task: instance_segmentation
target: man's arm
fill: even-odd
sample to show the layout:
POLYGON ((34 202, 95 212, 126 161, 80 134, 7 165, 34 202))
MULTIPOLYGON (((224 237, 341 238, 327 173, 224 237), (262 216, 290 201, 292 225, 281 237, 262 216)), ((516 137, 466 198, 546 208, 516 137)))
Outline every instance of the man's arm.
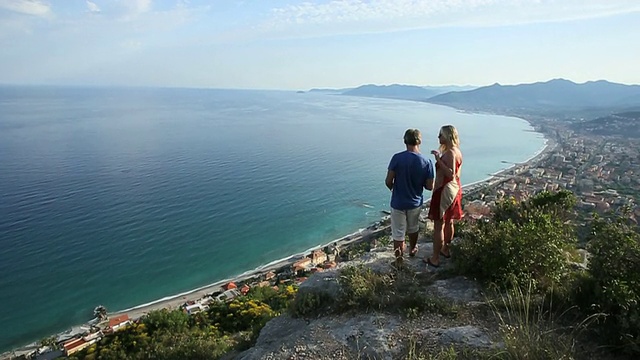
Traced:
POLYGON ((429 178, 425 181, 424 188, 430 191, 433 190, 434 185, 435 181, 434 178, 429 178))
POLYGON ((435 183, 435 168, 433 163, 430 159, 428 162, 427 169, 427 173, 426 180, 424 186, 424 188, 430 191, 432 191, 434 187, 435 183))
POLYGON ((393 189, 394 182, 395 176, 395 172, 392 170, 388 170, 385 181, 385 184, 388 189, 392 191, 393 189))

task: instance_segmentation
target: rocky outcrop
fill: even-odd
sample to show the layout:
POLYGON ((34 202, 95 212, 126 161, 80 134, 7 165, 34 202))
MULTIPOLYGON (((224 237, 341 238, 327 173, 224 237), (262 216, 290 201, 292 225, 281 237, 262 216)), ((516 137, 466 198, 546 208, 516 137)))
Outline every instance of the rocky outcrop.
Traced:
MULTIPOLYGON (((382 311, 365 312, 355 311, 338 314, 331 314, 307 319, 295 318, 288 313, 273 319, 262 329, 254 347, 234 357, 242 360, 259 359, 395 359, 401 357, 411 349, 435 349, 453 347, 487 348, 498 346, 492 338, 491 332, 481 320, 474 317, 452 318, 436 313, 426 313, 412 317, 406 315, 382 311)), ((391 247, 369 252, 355 260, 340 264, 338 268, 315 274, 301 285, 298 296, 305 293, 321 294, 320 298, 339 301, 340 287, 340 270, 346 266, 364 265, 381 274, 399 270, 392 267, 393 255, 391 247)), ((425 296, 436 296, 448 302, 458 304, 463 307, 482 304, 484 300, 479 286, 474 282, 463 277, 433 280, 424 290, 425 296)), ((445 259, 439 268, 427 267, 421 259, 432 251, 431 244, 422 242, 417 256, 413 258, 405 257, 406 270, 417 276, 436 277, 438 272, 451 268, 445 259)))

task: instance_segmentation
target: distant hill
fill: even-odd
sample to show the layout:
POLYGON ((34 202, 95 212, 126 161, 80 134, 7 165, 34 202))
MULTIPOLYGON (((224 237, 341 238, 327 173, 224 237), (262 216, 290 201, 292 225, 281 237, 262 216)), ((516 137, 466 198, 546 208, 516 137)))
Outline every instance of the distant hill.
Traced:
POLYGON ((448 85, 450 86, 421 86, 425 89, 434 91, 438 93, 439 94, 443 94, 448 92, 459 91, 466 91, 473 90, 478 88, 478 86, 472 86, 468 85, 464 86, 448 85))
POLYGON ((390 85, 377 85, 369 84, 367 85, 363 85, 351 90, 343 92, 342 95, 354 96, 373 97, 397 99, 414 100, 424 101, 425 100, 436 95, 452 91, 461 91, 474 88, 470 86, 444 86, 440 87, 436 86, 423 86, 394 84, 390 85))
POLYGON ((601 80, 579 84, 563 79, 557 79, 546 82, 540 82, 531 84, 511 85, 504 86, 497 83, 493 85, 479 88, 469 91, 445 93, 429 98, 428 102, 445 105, 468 110, 477 110, 511 112, 517 111, 554 112, 559 110, 568 111, 610 109, 622 109, 640 105, 640 86, 619 84, 601 80))
POLYGON ((306 92, 313 93, 320 93, 337 94, 341 94, 345 92, 354 89, 352 88, 333 89, 331 88, 314 88, 309 90, 306 92))
POLYGON ((640 110, 620 113, 617 113, 591 120, 572 124, 574 130, 582 133, 586 132, 601 135, 619 135, 625 137, 629 137, 640 138, 640 110))

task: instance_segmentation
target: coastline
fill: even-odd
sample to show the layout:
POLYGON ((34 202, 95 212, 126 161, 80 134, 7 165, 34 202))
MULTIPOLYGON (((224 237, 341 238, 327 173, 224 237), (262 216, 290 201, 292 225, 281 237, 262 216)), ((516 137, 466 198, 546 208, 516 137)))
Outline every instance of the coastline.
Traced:
MULTIPOLYGON (((186 302, 199 300, 212 293, 221 290, 222 286, 230 282, 241 282, 290 265, 314 250, 333 245, 345 250, 350 245, 361 242, 371 236, 385 231, 389 226, 382 223, 389 217, 385 215, 369 226, 323 244, 312 247, 304 251, 273 261, 237 275, 224 279, 181 293, 164 297, 147 303, 134 306, 129 308, 107 313, 110 318, 127 314, 131 320, 136 320, 152 311, 165 309, 172 310, 178 309, 186 302)), ((84 323, 75 325, 65 330, 50 335, 57 338, 58 342, 66 340, 81 334, 88 330, 95 319, 91 319, 84 323)), ((16 356, 29 354, 38 349, 38 341, 32 342, 5 352, 0 353, 0 360, 12 359, 16 356)))
POLYGON ((373 227, 383 222, 386 216, 374 223, 367 228, 359 230, 339 238, 317 246, 312 247, 302 252, 291 255, 259 266, 253 269, 231 277, 217 281, 207 285, 175 295, 171 295, 151 302, 135 306, 130 308, 108 313, 110 317, 126 314, 132 319, 136 319, 154 310, 178 308, 187 301, 200 299, 207 295, 220 290, 222 286, 230 282, 242 282, 260 275, 291 265, 297 260, 305 256, 314 250, 333 245, 343 248, 344 247, 361 241, 374 233, 385 229, 384 226, 373 231, 373 227))
MULTIPOLYGON (((216 281, 210 284, 177 294, 168 296, 146 303, 113 312, 109 312, 109 316, 114 316, 126 314, 133 319, 138 318, 153 310, 178 308, 187 301, 200 299, 206 295, 219 290, 221 286, 231 281, 241 282, 259 275, 291 264, 296 260, 314 250, 331 245, 338 245, 342 247, 361 241, 364 237, 370 234, 367 227, 330 241, 310 248, 306 250, 268 263, 228 278, 216 281)), ((486 186, 491 186, 505 180, 509 173, 521 166, 534 163, 546 156, 551 149, 555 148, 555 143, 547 137, 547 134, 537 131, 530 120, 512 116, 518 118, 525 121, 534 127, 533 131, 542 134, 546 143, 528 159, 522 162, 509 164, 505 163, 501 165, 510 165, 494 173, 484 179, 463 185, 463 190, 468 194, 486 186)), ((59 337, 70 337, 83 331, 88 323, 83 323, 53 335, 59 337)), ((37 341, 14 350, 16 354, 32 351, 37 347, 37 341)), ((9 351, 0 355, 0 359, 13 352, 9 351)))

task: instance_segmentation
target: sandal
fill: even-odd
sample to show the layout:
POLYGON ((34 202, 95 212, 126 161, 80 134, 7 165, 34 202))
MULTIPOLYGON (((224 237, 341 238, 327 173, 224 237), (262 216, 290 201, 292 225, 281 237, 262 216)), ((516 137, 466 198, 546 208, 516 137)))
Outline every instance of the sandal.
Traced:
POLYGON ((430 258, 426 258, 426 259, 427 260, 423 259, 423 262, 427 264, 429 266, 433 266, 431 267, 437 268, 441 265, 437 264, 437 265, 433 263, 432 263, 430 258))
POLYGON ((416 245, 414 248, 410 250, 409 255, 411 257, 415 257, 415 255, 416 255, 418 251, 418 247, 416 245))
POLYGON ((445 258, 449 259, 451 256, 450 254, 448 255, 441 251, 440 250, 440 255, 444 257, 445 258))

